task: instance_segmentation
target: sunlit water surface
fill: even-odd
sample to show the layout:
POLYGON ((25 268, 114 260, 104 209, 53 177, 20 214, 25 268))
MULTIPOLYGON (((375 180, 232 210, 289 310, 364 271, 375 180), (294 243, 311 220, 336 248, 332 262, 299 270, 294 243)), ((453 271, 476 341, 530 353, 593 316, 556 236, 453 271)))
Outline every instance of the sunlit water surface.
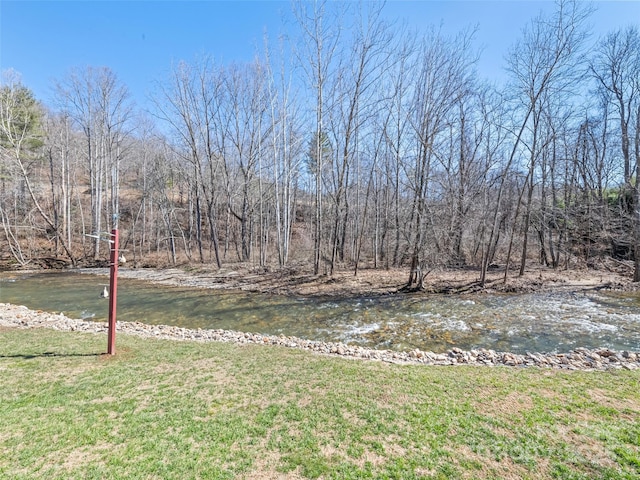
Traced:
MULTIPOLYGON (((453 347, 465 349, 488 348, 500 351, 525 352, 564 352, 579 347, 605 347, 623 350, 640 350, 640 295, 633 293, 573 293, 452 296, 441 295, 364 297, 337 299, 298 298, 274 295, 162 286, 121 278, 118 283, 117 320, 181 326, 189 328, 224 329, 267 334, 281 334, 322 341, 337 341, 371 347, 396 350, 420 349, 441 352, 453 347)), ((25 305, 30 308, 65 314, 70 317, 106 322, 109 302, 99 296, 109 278, 83 274, 57 273, 24 274, 6 273, 0 275, 0 302, 25 305)))

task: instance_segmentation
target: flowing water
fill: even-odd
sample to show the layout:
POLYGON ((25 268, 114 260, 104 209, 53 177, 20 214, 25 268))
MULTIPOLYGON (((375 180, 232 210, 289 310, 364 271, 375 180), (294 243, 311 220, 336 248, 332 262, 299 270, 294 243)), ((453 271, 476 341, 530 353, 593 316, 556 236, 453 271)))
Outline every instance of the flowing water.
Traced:
MULTIPOLYGON (((314 340, 337 341, 369 347, 396 350, 420 349, 441 352, 453 347, 465 349, 486 348, 517 353, 532 352, 565 352, 578 347, 594 348, 605 347, 621 350, 640 351, 640 295, 633 293, 589 293, 485 294, 462 296, 441 295, 362 297, 338 299, 302 298, 262 294, 162 286, 135 280, 118 279, 117 320, 196 328, 225 329, 257 333, 293 336, 314 340)), ((30 308, 65 314, 70 317, 106 322, 109 302, 99 296, 108 281, 108 277, 66 273, 8 274, 0 275, 0 302, 26 305, 30 308)))

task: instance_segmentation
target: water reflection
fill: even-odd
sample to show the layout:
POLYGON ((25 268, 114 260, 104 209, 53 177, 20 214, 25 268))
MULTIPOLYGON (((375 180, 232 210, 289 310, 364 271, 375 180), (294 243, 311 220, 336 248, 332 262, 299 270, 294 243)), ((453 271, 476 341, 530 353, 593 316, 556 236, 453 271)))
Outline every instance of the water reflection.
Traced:
MULTIPOLYGON (((323 341, 341 341, 370 347, 403 350, 416 348, 441 352, 455 346, 465 349, 484 348, 521 353, 534 352, 567 351, 577 347, 640 350, 640 297, 636 294, 570 293, 504 295, 479 295, 460 297, 439 295, 421 296, 388 296, 372 298, 313 299, 161 286, 134 280, 119 279, 118 320, 174 325, 192 328, 219 328, 269 334, 282 334, 323 341)), ((107 278, 73 273, 47 273, 43 274, 13 275, 5 274, 0 279, 0 302, 22 304, 31 308, 64 313, 71 317, 103 321, 107 319, 107 301, 99 296, 107 278)))

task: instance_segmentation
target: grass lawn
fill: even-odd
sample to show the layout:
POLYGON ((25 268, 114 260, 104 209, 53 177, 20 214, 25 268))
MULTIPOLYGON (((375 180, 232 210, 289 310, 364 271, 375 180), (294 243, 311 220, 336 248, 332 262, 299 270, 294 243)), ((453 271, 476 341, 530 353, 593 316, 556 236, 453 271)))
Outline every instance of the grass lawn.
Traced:
POLYGON ((379 478, 400 479, 427 478, 640 479, 640 371, 568 372, 538 369, 406 366, 324 357, 296 350, 272 347, 159 341, 119 335, 116 357, 101 355, 107 346, 104 336, 43 330, 0 329, 0 479, 109 479, 122 478, 163 479, 379 478))

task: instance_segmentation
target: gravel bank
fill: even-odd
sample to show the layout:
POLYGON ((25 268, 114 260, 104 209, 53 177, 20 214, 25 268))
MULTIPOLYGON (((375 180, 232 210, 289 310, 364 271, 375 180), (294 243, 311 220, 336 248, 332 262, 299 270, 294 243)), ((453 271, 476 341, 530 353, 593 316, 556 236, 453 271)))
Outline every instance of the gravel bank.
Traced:
MULTIPOLYGON (((443 365, 505 366, 516 367, 537 367, 570 370, 607 370, 618 369, 635 370, 640 368, 640 352, 616 351, 604 348, 593 350, 578 348, 572 352, 551 354, 529 353, 523 355, 483 349, 467 351, 454 348, 443 354, 417 350, 406 352, 398 352, 386 350, 377 350, 339 343, 312 341, 294 337, 265 335, 223 330, 193 330, 179 327, 160 325, 149 325, 137 322, 118 322, 117 332, 148 338, 206 342, 227 342, 241 344, 251 344, 274 345, 305 350, 320 354, 404 364, 443 365)), ((107 332, 107 324, 103 322, 94 322, 72 319, 63 315, 31 310, 26 307, 0 303, 0 327, 25 328, 48 328, 61 331, 78 331, 98 334, 107 332)))

